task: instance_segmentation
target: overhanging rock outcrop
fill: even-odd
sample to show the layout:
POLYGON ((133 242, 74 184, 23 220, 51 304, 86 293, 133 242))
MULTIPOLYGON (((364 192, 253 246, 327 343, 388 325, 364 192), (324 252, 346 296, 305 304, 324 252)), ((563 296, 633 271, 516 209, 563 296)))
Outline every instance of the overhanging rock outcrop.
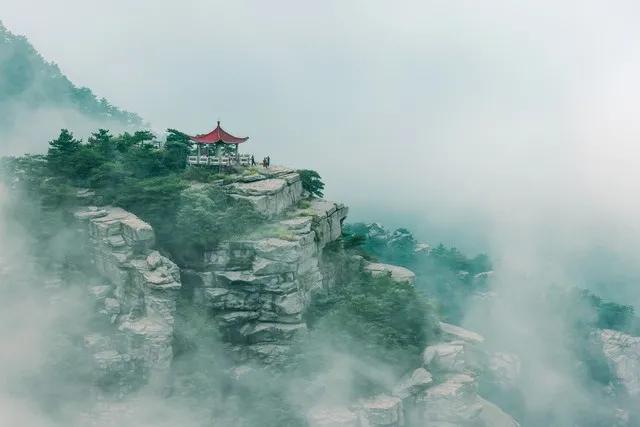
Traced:
MULTIPOLYGON (((99 376, 108 377, 131 376, 134 372, 140 374, 138 379, 143 383, 154 382, 160 384, 165 381, 173 357, 172 346, 176 300, 181 285, 179 268, 170 260, 154 250, 155 234, 151 226, 123 209, 108 206, 82 208, 73 213, 84 246, 86 258, 103 280, 103 285, 91 287, 89 291, 97 306, 97 311, 105 323, 112 326, 85 337, 85 344, 92 354, 99 376)), ((131 377, 122 384, 132 384, 131 377)))

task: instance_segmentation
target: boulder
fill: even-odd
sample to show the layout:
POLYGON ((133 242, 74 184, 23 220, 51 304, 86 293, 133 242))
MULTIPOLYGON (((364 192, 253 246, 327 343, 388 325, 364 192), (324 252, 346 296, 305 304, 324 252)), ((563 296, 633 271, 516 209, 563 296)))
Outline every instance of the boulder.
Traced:
POLYGON ((412 395, 415 395, 429 386, 433 383, 433 377, 425 368, 418 368, 410 375, 403 378, 393 389, 393 395, 401 399, 405 399, 412 395))
POLYGON ((389 264, 377 263, 370 263, 365 265, 364 269, 374 277, 388 276, 397 283, 408 283, 412 285, 415 283, 415 274, 410 270, 406 268, 389 264))
POLYGON ((467 359, 465 353, 465 345, 463 341, 454 341, 452 342, 444 342, 426 347, 422 355, 424 366, 432 371, 447 372, 464 372, 467 368, 467 359))
POLYGON ((443 382, 427 389, 416 397, 416 405, 418 412, 418 418, 422 420, 423 425, 430 425, 440 422, 467 425, 477 420, 483 409, 483 405, 477 400, 477 385, 474 377, 466 374, 457 374, 446 378, 443 382))
POLYGON ((440 322, 439 325, 445 339, 452 340, 461 340, 473 344, 480 344, 484 342, 484 337, 477 333, 468 330, 461 327, 449 324, 444 322, 440 322))

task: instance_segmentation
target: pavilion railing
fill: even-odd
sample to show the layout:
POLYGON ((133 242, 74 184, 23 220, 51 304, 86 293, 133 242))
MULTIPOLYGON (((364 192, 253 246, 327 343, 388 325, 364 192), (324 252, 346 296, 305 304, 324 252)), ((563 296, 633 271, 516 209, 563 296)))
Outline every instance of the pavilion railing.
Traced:
POLYGON ((215 166, 236 165, 247 166, 251 165, 251 154, 240 154, 238 157, 234 156, 209 156, 203 155, 199 156, 188 156, 188 164, 193 165, 210 165, 215 166))

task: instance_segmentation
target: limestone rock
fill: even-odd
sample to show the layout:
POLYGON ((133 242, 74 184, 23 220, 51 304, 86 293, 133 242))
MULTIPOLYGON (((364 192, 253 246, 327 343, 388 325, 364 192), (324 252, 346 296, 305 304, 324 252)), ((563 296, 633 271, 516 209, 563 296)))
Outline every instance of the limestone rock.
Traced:
POLYGON ((461 341, 455 341, 453 342, 444 342, 429 346, 423 351, 423 360, 424 366, 430 369, 446 372, 463 372, 466 368, 466 364, 464 343, 461 341))
POLYGON ((379 277, 387 275, 396 282, 401 283, 408 283, 412 285, 415 283, 415 274, 411 271, 403 267, 388 264, 378 263, 370 263, 364 266, 365 271, 369 272, 373 277, 379 277))
POLYGON ((512 417, 496 405, 478 396, 478 402, 481 406, 481 410, 478 419, 479 424, 484 427, 519 427, 519 423, 515 421, 512 417))
POLYGON ((439 322, 440 328, 443 333, 445 337, 454 340, 461 340, 473 344, 480 344, 484 342, 484 337, 477 333, 468 330, 461 327, 449 324, 444 322, 439 322))
POLYGON ((398 426, 404 423, 402 401, 397 397, 385 395, 379 395, 374 397, 360 401, 359 404, 359 413, 360 425, 364 427, 383 426, 398 426))
POLYGON ((273 365, 280 365, 286 362, 287 359, 291 350, 291 346, 287 344, 267 343, 259 343, 246 346, 246 352, 252 359, 256 359, 266 364, 273 365))
POLYGON ((172 359, 173 330, 177 293, 181 286, 179 269, 172 261, 151 249, 155 242, 155 236, 152 227, 133 214, 120 208, 106 206, 101 208, 89 207, 78 209, 73 215, 79 225, 78 230, 84 238, 87 258, 96 268, 107 284, 90 288, 89 293, 99 306, 99 312, 107 316, 113 327, 111 336, 98 339, 90 336, 85 338, 85 344, 94 354, 97 372, 116 370, 123 376, 134 377, 139 374, 143 377, 127 380, 128 384, 143 383, 166 375, 172 359))
POLYGON ((358 419, 357 415, 346 407, 338 406, 323 406, 311 409, 307 415, 307 421, 310 427, 359 427, 358 419))
POLYGON ((433 383, 433 377, 425 368, 417 368, 411 375, 404 378, 393 388, 393 395, 398 397, 401 399, 405 399, 410 396, 418 393, 426 388, 433 383))
POLYGON ((633 336, 617 331, 606 329, 597 331, 596 338, 601 344, 605 356, 611 369, 626 391, 628 395, 634 398, 640 398, 640 337, 633 336))
POLYGON ((272 217, 281 213, 287 210, 297 203, 302 197, 303 190, 299 175, 291 170, 273 173, 273 175, 257 180, 251 180, 247 182, 236 182, 229 185, 228 188, 233 197, 247 200, 253 204, 257 211, 268 217, 272 217))
POLYGON ((312 228, 316 235, 316 240, 321 248, 328 243, 337 239, 342 235, 342 224, 348 213, 348 208, 343 205, 322 199, 313 199, 310 204, 310 209, 313 213, 313 223, 312 228))
POLYGON ((419 416, 423 421, 425 425, 432 425, 429 423, 444 422, 465 425, 478 418, 483 409, 483 405, 478 401, 476 392, 477 386, 474 378, 466 374, 457 374, 447 378, 444 382, 427 389, 416 397, 419 416))
POLYGON ((241 333, 249 343, 271 342, 288 341, 300 334, 306 332, 306 324, 302 323, 298 324, 294 324, 270 322, 261 322, 253 324, 247 324, 242 328, 241 333))

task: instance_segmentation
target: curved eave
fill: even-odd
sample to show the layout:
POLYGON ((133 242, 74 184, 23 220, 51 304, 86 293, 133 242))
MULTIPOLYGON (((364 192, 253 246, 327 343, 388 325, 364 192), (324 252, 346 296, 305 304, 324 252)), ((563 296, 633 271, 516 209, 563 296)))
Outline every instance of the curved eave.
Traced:
POLYGON ((195 137, 190 137, 191 140, 196 143, 203 144, 215 144, 219 143, 230 144, 237 144, 235 145, 248 141, 249 137, 242 138, 238 138, 234 140, 227 140, 223 139, 213 140, 209 139, 201 138, 198 136, 193 136, 195 137))

